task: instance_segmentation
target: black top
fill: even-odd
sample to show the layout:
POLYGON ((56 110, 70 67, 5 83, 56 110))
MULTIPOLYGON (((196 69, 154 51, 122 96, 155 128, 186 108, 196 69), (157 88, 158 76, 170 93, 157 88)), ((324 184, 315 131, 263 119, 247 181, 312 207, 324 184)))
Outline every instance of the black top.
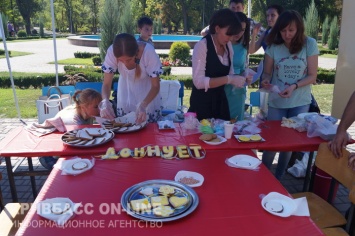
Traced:
MULTIPOLYGON (((197 119, 200 120, 208 118, 217 118, 225 120, 229 120, 230 118, 228 103, 224 90, 224 85, 214 88, 209 88, 207 92, 205 92, 205 89, 198 89, 193 85, 192 91, 190 99, 190 105, 189 112, 197 112, 197 119)), ((207 42, 207 46, 206 67, 205 76, 209 77, 212 79, 216 77, 220 77, 228 75, 230 70, 231 62, 229 54, 229 49, 227 48, 229 62, 228 66, 223 65, 219 59, 217 54, 210 33, 205 38, 207 42)))

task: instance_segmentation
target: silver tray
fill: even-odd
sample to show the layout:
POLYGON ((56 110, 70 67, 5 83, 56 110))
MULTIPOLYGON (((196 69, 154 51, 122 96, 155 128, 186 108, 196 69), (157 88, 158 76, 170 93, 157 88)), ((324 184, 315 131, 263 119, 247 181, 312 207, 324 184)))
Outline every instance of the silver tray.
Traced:
POLYGON ((138 124, 140 125, 134 124, 134 125, 130 127, 125 127, 128 129, 116 128, 109 129, 115 133, 129 133, 138 131, 146 127, 148 123, 149 122, 145 122, 141 124, 138 124))
POLYGON ((61 139, 64 144, 69 146, 76 147, 89 148, 98 146, 106 143, 110 141, 114 138, 115 134, 112 131, 103 129, 104 128, 89 128, 92 129, 99 129, 104 131, 105 133, 101 136, 97 137, 93 137, 93 143, 89 142, 84 144, 76 143, 69 143, 67 139, 65 137, 68 135, 72 135, 82 129, 78 129, 70 131, 67 132, 62 135, 61 139), (103 137, 106 139, 98 143, 99 142, 96 142, 101 140, 98 138, 103 138, 103 137))
POLYGON ((128 214, 136 218, 147 221, 161 222, 165 222, 172 221, 182 218, 188 215, 195 210, 199 203, 199 198, 195 191, 190 187, 175 181, 167 180, 148 180, 134 185, 126 190, 123 194, 121 198, 121 204, 122 206, 128 214), (136 212, 131 209, 130 205, 130 201, 144 198, 147 197, 139 192, 143 189, 149 187, 153 188, 154 196, 161 196, 158 192, 159 188, 163 185, 168 185, 174 187, 175 191, 174 195, 179 197, 184 196, 188 198, 188 203, 181 207, 175 209, 173 214, 165 217, 163 216, 157 216, 152 212, 136 212))

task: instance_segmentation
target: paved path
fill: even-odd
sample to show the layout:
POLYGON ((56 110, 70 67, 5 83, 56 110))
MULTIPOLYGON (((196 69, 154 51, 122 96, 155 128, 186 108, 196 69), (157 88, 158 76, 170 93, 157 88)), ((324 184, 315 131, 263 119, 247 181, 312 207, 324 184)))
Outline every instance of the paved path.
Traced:
MULTIPOLYGON (((13 51, 29 52, 34 54, 10 58, 11 70, 17 72, 27 72, 50 73, 55 73, 55 64, 47 64, 52 62, 54 62, 54 51, 53 40, 42 40, 22 42, 8 42, 7 45, 8 50, 13 51)), ((96 47, 89 47, 70 45, 67 39, 59 39, 56 41, 57 47, 57 60, 72 58, 74 58, 74 52, 84 52, 99 53, 99 49, 96 47)), ((336 67, 336 59, 319 57, 319 67, 331 69, 336 67)), ((189 67, 172 67, 172 75, 192 75, 192 69, 189 67)), ((8 68, 6 58, 0 59, 0 71, 8 71, 8 68)), ((58 69, 59 73, 64 72, 64 65, 58 65, 58 69)), ((168 50, 157 50, 158 53, 168 53, 168 50)), ((3 43, 1 43, 0 48, 4 49, 3 43)), ((260 49, 257 53, 264 53, 260 49)))

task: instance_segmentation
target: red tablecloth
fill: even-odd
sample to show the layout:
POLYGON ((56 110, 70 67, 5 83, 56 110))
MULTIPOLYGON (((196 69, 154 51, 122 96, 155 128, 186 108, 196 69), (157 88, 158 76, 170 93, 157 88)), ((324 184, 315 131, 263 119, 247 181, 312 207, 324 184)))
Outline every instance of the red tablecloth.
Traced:
POLYGON ((71 220, 71 226, 64 229, 50 226, 47 220, 36 214, 35 207, 31 209, 18 232, 18 235, 137 235, 164 235, 283 235, 323 235, 309 217, 292 216, 287 218, 278 217, 270 214, 263 209, 259 195, 274 191, 288 195, 287 191, 282 186, 262 164, 258 171, 244 170, 229 167, 224 163, 225 159, 236 154, 245 154, 254 155, 251 151, 243 150, 214 151, 209 150, 205 159, 166 160, 159 158, 145 158, 137 160, 132 158, 113 160, 97 160, 93 169, 78 176, 63 176, 56 168, 52 171, 35 202, 48 198, 61 197, 69 197, 73 202, 92 203, 92 214, 80 214, 71 220), (197 209, 189 215, 177 221, 165 223, 159 226, 139 221, 123 212, 110 214, 100 214, 100 204, 118 204, 124 191, 131 186, 142 181, 157 179, 164 179, 173 180, 175 175, 180 170, 198 171, 206 178, 202 187, 194 188, 200 199, 197 209))
MULTIPOLYGON (((156 124, 150 124, 145 128, 137 132, 132 133, 116 134, 113 140, 105 144, 91 148, 78 148, 68 146, 62 143, 61 139, 62 133, 57 132, 41 137, 37 137, 28 132, 21 127, 16 129, 9 134, 5 139, 0 142, 0 156, 10 157, 13 156, 24 156, 28 157, 49 155, 60 156, 83 155, 95 155, 104 154, 109 147, 115 147, 116 151, 126 147, 131 148, 144 146, 149 144, 163 146, 175 146, 181 144, 187 145, 192 144, 198 144, 207 150, 253 149, 280 151, 313 151, 317 150, 320 143, 325 142, 320 138, 308 138, 306 132, 301 133, 293 129, 281 127, 279 121, 267 121, 262 126, 261 136, 267 141, 261 142, 240 143, 233 137, 225 143, 216 146, 207 144, 198 139, 201 134, 196 134, 184 136, 181 127, 177 124, 177 128, 173 130, 159 130, 156 124)), ((79 127, 77 126, 68 126, 68 131, 79 127)))

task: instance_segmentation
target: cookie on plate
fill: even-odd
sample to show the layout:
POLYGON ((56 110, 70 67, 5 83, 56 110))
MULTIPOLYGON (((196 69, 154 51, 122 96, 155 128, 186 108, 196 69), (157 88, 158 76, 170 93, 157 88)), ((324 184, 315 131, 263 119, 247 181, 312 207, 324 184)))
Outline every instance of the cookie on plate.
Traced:
POLYGON ((261 141, 262 139, 260 135, 251 135, 250 138, 251 141, 261 141))

